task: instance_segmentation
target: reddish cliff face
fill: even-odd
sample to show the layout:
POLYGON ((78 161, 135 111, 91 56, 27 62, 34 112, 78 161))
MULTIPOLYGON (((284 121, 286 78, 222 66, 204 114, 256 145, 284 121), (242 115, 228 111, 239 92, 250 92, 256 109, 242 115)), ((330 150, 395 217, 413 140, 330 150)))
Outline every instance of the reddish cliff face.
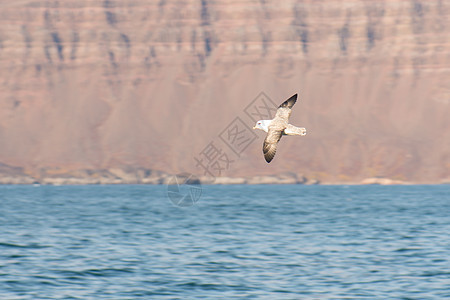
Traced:
POLYGON ((357 181, 367 177, 379 176, 423 182, 436 182, 450 176, 450 4, 446 1, 206 1, 112 1, 94 1, 63 0, 41 1, 4 1, 0 5, 0 163, 21 168, 33 175, 43 169, 61 172, 82 169, 102 169, 132 167, 157 169, 172 172, 186 171, 204 174, 195 160, 211 141, 224 147, 220 134, 237 116, 251 128, 254 124, 243 110, 263 91, 277 104, 298 91, 300 98, 293 110, 291 123, 308 128, 307 137, 286 137, 281 140, 277 155, 270 165, 262 157, 263 132, 255 132, 259 137, 240 153, 229 153, 230 162, 220 175, 233 176, 263 175, 289 171, 330 182, 357 181))

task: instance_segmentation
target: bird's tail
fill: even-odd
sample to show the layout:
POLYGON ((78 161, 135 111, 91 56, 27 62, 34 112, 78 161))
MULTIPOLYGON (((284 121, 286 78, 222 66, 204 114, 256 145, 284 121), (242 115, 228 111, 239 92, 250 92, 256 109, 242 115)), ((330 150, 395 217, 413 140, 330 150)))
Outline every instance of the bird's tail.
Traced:
POLYGON ((306 128, 301 127, 297 127, 290 124, 288 124, 288 125, 284 131, 285 134, 288 135, 298 135, 302 136, 306 135, 306 128))

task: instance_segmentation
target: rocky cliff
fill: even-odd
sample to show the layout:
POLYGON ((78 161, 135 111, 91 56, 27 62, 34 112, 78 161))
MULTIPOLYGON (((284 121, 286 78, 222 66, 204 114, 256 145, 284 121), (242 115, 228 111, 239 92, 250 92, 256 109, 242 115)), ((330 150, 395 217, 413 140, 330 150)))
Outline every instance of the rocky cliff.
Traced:
POLYGON ((450 5, 448 1, 268 1, 244 0, 222 1, 64 0, 17 0, 0 2, 0 163, 9 170, 23 170, 24 174, 36 177, 40 174, 63 174, 80 170, 151 169, 172 173, 184 171, 205 175, 197 160, 211 142, 224 147, 222 132, 237 118, 251 128, 254 124, 245 109, 263 91, 276 105, 298 91, 300 98, 293 110, 291 123, 308 128, 307 137, 286 137, 281 140, 277 155, 270 165, 264 161, 261 151, 264 134, 260 132, 239 152, 228 152, 228 163, 220 170, 222 176, 254 176, 290 172, 328 182, 358 181, 367 177, 380 177, 421 182, 437 182, 450 176, 450 5))

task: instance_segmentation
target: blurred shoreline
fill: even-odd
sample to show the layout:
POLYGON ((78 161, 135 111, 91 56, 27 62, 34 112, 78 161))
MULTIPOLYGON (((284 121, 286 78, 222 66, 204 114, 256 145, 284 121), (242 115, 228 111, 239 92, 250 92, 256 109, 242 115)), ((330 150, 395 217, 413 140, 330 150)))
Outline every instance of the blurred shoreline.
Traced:
POLYGON ((145 169, 123 169, 115 168, 111 169, 66 171, 60 170, 42 170, 38 173, 34 174, 30 174, 22 173, 19 169, 12 172, 0 172, 0 184, 35 185, 82 185, 115 184, 140 184, 165 185, 174 183, 173 177, 178 176, 178 182, 183 182, 189 184, 218 185, 230 185, 245 184, 249 185, 268 184, 290 184, 313 185, 321 184, 328 185, 400 185, 423 184, 450 184, 450 179, 444 179, 434 182, 414 182, 382 177, 372 177, 349 181, 320 181, 312 177, 297 174, 289 172, 285 173, 268 175, 259 175, 243 177, 231 177, 227 176, 215 177, 200 176, 193 179, 187 178, 188 174, 176 175, 157 170, 145 169))

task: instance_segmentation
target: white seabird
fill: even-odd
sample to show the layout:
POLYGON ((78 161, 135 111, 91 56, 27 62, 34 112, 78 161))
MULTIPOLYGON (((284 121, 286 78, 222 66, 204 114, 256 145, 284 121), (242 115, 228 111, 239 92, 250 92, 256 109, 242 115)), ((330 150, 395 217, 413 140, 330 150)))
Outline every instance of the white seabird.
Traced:
POLYGON ((292 125, 288 123, 289 118, 291 114, 291 109, 296 102, 297 98, 297 93, 281 104, 278 108, 274 119, 270 120, 259 120, 253 128, 254 129, 260 129, 268 133, 264 141, 263 147, 263 151, 265 159, 267 163, 271 162, 275 155, 278 143, 282 136, 283 135, 298 135, 302 136, 306 135, 306 129, 302 127, 297 127, 292 125))

